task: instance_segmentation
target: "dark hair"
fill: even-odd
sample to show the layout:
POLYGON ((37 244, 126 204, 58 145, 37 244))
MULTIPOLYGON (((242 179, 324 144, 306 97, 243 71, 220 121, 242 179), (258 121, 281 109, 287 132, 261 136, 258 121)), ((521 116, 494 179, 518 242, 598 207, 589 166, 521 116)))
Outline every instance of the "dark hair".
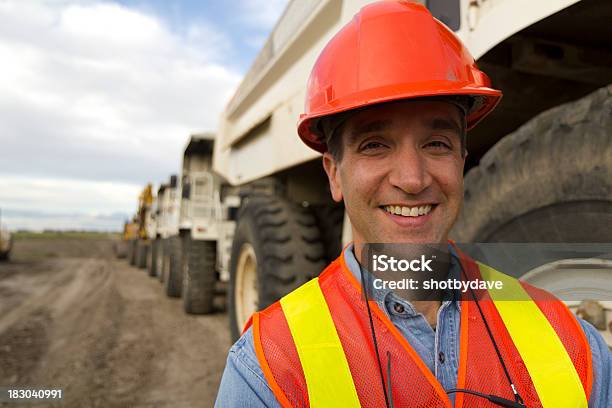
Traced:
POLYGON ((325 139, 327 147, 327 150, 336 162, 340 162, 342 158, 343 152, 343 138, 344 128, 347 121, 342 121, 338 126, 331 130, 328 135, 325 135, 325 139))

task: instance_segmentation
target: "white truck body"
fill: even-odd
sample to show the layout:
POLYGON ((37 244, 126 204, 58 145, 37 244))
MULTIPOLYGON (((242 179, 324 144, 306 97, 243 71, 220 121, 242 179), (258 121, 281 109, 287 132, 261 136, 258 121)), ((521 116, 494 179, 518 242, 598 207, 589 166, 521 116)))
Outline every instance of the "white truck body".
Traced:
POLYGON ((157 223, 156 211, 157 205, 157 196, 154 195, 150 209, 146 212, 146 218, 145 222, 147 234, 147 239, 152 240, 156 239, 157 223))
POLYGON ((180 205, 179 228, 190 232, 192 239, 197 240, 216 240, 218 235, 216 221, 218 217, 217 212, 219 205, 218 200, 220 185, 219 178, 212 173, 212 148, 215 135, 204 133, 191 135, 185 147, 183 155, 181 181, 182 191, 180 205))
POLYGON ((163 239, 178 235, 179 229, 180 188, 179 182, 174 174, 165 186, 165 188, 158 198, 158 203, 159 213, 156 225, 157 233, 163 239))
MULTIPOLYGON (((492 78, 494 88, 502 89, 505 95, 495 112, 470 133, 468 143, 469 154, 466 169, 493 163, 494 155, 485 156, 500 140, 543 112, 577 99, 612 83, 610 29, 611 3, 597 0, 456 0, 422 0, 432 13, 450 27, 469 49, 481 68, 492 78)), ((291 0, 222 116, 214 147, 213 170, 231 185, 246 188, 264 179, 282 180, 285 184, 284 195, 292 201, 309 205, 329 201, 325 177, 319 172, 315 178, 312 164, 321 156, 303 144, 297 135, 296 124, 303 110, 307 80, 318 55, 331 38, 365 5, 372 1, 363 0, 291 0)), ((343 242, 350 241, 350 225, 346 216, 343 225, 343 242)), ((588 279, 585 284, 595 287, 598 279, 583 267, 588 279)), ((553 287, 555 277, 549 274, 542 287, 553 287)), ((596 198, 608 200, 606 191, 596 198)), ((612 291, 608 291, 608 299, 612 299, 612 291)), ((517 218, 525 214, 513 213, 517 218)))

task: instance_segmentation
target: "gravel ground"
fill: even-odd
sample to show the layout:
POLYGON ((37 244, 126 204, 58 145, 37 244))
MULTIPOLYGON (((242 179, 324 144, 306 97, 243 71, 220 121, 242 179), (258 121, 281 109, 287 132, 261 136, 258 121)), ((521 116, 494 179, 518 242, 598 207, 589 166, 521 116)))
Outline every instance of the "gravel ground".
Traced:
POLYGON ((209 407, 213 405, 230 342, 227 319, 222 308, 225 299, 218 298, 218 312, 208 316, 190 316, 183 313, 180 299, 170 299, 165 296, 157 279, 151 278, 143 271, 130 266, 123 260, 113 259, 111 240, 54 238, 21 240, 16 242, 10 263, 0 263, 0 387, 33 386, 46 388, 63 387, 64 397, 63 403, 50 406, 73 407, 209 407))

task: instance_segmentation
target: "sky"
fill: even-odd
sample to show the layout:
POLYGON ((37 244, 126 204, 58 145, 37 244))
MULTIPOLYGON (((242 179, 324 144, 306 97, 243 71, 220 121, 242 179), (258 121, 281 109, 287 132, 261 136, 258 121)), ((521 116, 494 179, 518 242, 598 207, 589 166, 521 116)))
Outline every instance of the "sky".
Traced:
POLYGON ((11 229, 82 229, 121 230, 124 219, 136 211, 138 193, 148 181, 157 185, 179 170, 181 152, 190 133, 215 130, 221 112, 285 8, 288 0, 237 0, 233 1, 173 0, 124 0, 120 1, 66 0, 0 0, 0 177, 1 222, 11 229))

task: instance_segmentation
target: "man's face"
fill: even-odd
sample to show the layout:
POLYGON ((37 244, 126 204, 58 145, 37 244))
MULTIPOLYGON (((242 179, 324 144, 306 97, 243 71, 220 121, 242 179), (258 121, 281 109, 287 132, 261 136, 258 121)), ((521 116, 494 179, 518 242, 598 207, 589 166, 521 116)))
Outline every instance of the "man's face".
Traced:
POLYGON ((356 246, 366 243, 445 243, 450 230, 459 214, 463 197, 463 171, 465 159, 461 144, 462 114, 457 107, 450 103, 434 101, 402 101, 396 103, 380 105, 361 111, 348 119, 344 124, 342 133, 334 137, 342 137, 343 152, 341 160, 337 163, 329 153, 324 154, 323 163, 330 182, 331 191, 335 202, 343 200, 352 224, 353 237, 356 246))

